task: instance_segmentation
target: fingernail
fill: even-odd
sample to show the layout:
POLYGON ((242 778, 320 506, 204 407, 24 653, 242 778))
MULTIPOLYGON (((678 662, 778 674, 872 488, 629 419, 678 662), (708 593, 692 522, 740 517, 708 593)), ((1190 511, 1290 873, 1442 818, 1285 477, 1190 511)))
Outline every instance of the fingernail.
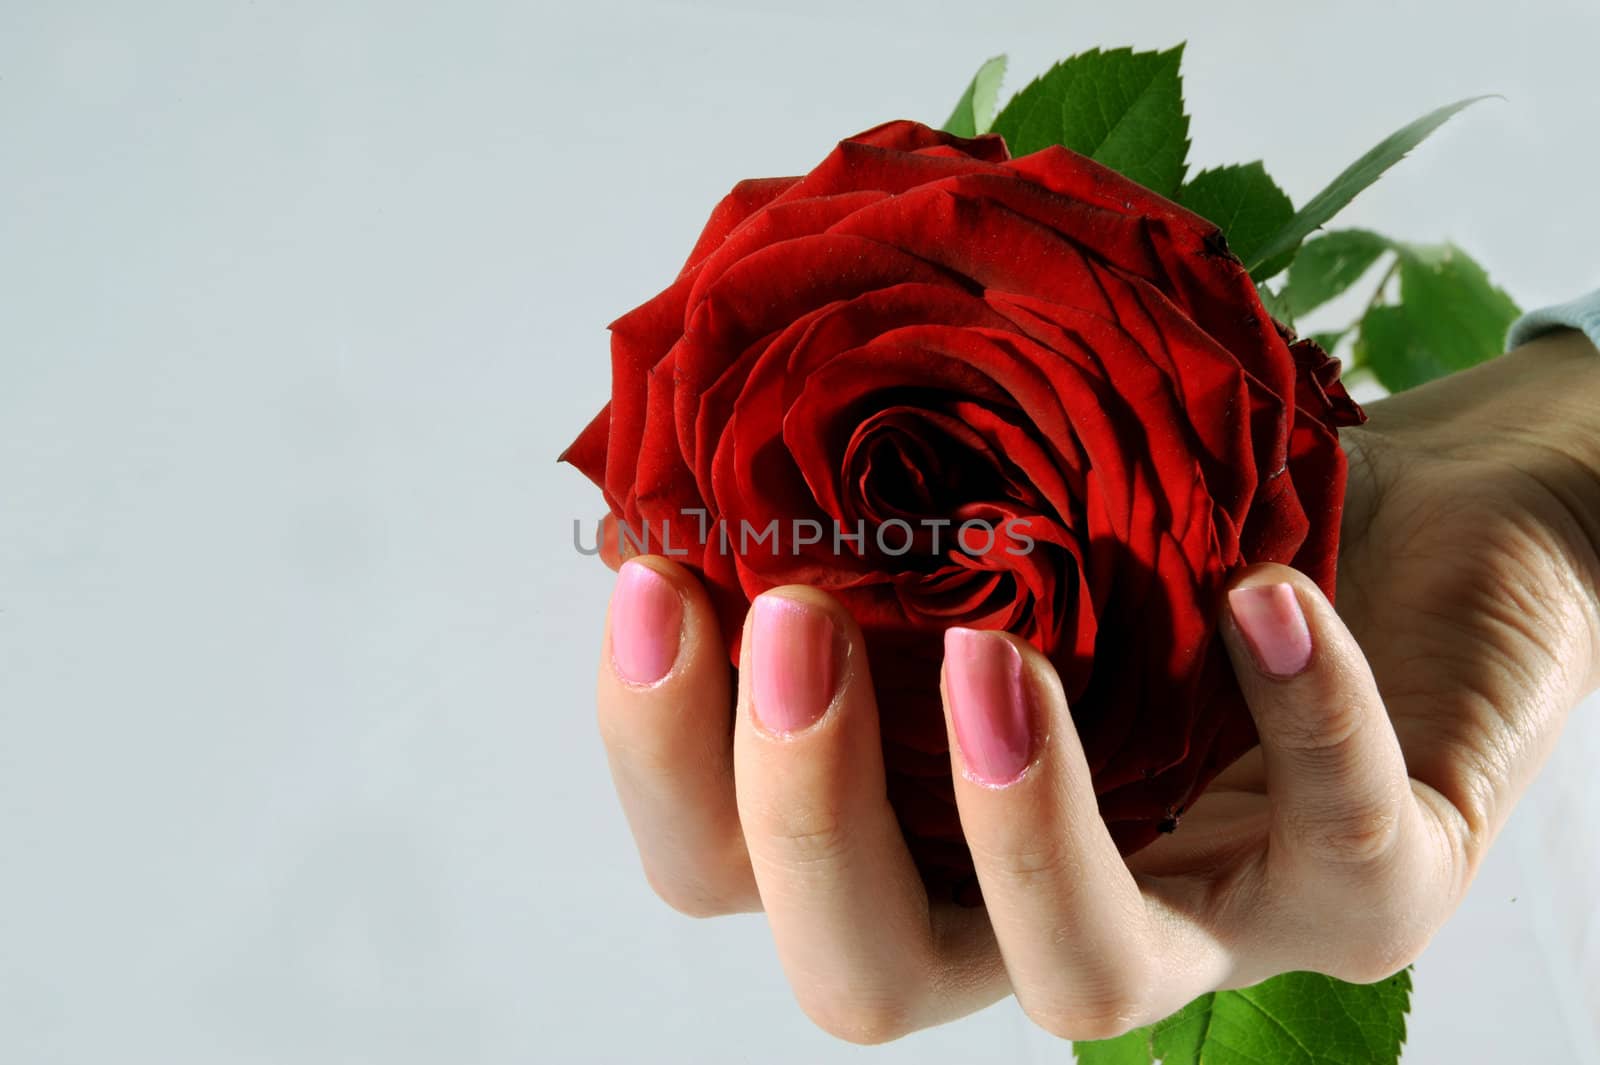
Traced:
POLYGON ((1286 582, 1277 584, 1234 588, 1228 594, 1230 610, 1259 667, 1263 672, 1280 677, 1292 677, 1303 671, 1309 662, 1313 649, 1307 622, 1292 586, 1286 582))
POLYGON ((945 631, 945 674, 955 732, 969 774, 985 784, 999 787, 1019 779, 1032 757, 1032 740, 1020 652, 1001 634, 956 627, 945 631))
POLYGON ((668 580, 644 563, 630 560, 621 567, 611 606, 611 648, 614 667, 621 678, 634 684, 652 684, 662 679, 671 669, 678 654, 683 620, 683 604, 680 595, 668 580))
POLYGON ((752 657, 754 714, 762 726, 773 733, 786 734, 803 730, 817 721, 832 702, 836 688, 837 636, 833 621, 826 612, 780 596, 763 596, 755 600, 752 657))

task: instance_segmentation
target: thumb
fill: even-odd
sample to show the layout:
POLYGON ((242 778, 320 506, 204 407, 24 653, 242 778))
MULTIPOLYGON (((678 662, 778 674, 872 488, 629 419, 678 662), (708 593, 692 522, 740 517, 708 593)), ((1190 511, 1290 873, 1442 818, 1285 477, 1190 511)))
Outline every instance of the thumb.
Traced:
POLYGON ((1397 847, 1414 810, 1405 760, 1365 656, 1320 589, 1305 575, 1282 565, 1262 565, 1248 570, 1229 590, 1222 633, 1260 737, 1272 810, 1272 850, 1301 867, 1314 866, 1319 872, 1350 871, 1384 862, 1397 847))

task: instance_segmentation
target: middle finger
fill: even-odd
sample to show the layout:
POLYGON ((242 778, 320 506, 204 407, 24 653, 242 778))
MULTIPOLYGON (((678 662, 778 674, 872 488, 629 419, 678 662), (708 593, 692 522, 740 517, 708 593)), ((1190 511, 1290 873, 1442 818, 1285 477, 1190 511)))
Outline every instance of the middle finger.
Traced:
POLYGON ((738 808, 760 893, 787 976, 805 1011, 823 1028, 852 1042, 877 1043, 958 1016, 999 999, 1008 988, 982 911, 932 907, 886 795, 876 704, 859 631, 842 607, 821 593, 795 586, 759 596, 746 624, 734 750, 738 808))

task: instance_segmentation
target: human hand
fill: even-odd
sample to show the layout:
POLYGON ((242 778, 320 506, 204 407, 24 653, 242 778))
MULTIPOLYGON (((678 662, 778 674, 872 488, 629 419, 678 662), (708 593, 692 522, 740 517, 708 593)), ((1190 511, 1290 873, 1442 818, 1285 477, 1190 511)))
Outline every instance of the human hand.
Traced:
POLYGON ((802 1006, 825 1029, 855 1041, 878 1041, 967 1013, 1013 990, 1030 1017, 1065 1038, 1102 1038, 1167 1015, 1203 991, 1250 984, 1287 969, 1313 969, 1354 980, 1375 980, 1409 963, 1458 902, 1495 830, 1553 740, 1565 711, 1594 681, 1593 531, 1573 516, 1586 456, 1551 455, 1536 439, 1494 432, 1480 407, 1507 409, 1508 377, 1480 371, 1376 405, 1369 426, 1345 441, 1353 459, 1339 600, 1354 636, 1308 580, 1277 566, 1242 575, 1236 617, 1264 619, 1254 647, 1234 619, 1222 625, 1263 744, 1216 780, 1174 833, 1124 862, 1099 819, 1068 709, 1049 664, 1024 644, 994 633, 953 635, 944 679, 959 807, 987 904, 981 911, 928 902, 885 796, 875 708, 859 633, 835 603, 805 588, 764 595, 747 620, 738 698, 729 729, 730 680, 712 613, 690 575, 658 558, 630 563, 619 585, 600 676, 600 719, 618 788, 653 886, 676 907, 696 915, 766 908, 783 963, 802 1006), (1029 726, 1025 743, 982 727, 1017 695, 1008 720, 1029 726))

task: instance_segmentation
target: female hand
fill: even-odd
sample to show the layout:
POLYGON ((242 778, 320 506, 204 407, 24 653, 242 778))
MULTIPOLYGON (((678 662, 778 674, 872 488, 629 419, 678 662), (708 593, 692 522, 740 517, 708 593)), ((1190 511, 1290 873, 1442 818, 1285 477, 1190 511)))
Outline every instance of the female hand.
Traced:
POLYGON ((617 787, 652 885, 674 907, 697 916, 764 908, 797 999, 822 1028, 856 1042, 878 1042, 973 1011, 1011 992, 1037 1023, 1066 1039, 1106 1038, 1168 1015, 1199 994, 1306 968, 1359 982, 1381 979, 1412 961, 1460 900, 1493 836, 1554 741, 1566 712, 1596 681, 1600 634, 1595 543, 1600 543, 1600 425, 1600 358, 1572 335, 1541 342, 1469 373, 1373 405, 1371 422, 1343 438, 1352 459, 1337 614, 1311 582, 1284 566, 1257 566, 1238 577, 1221 627, 1262 744, 1223 774, 1185 816, 1182 829, 1124 861, 1099 817, 1084 758, 1055 672, 1031 647, 1004 634, 951 630, 943 686, 959 809, 985 899, 982 910, 929 902, 887 800, 870 676, 859 632, 837 603, 813 589, 783 588, 760 597, 746 620, 736 704, 713 612, 692 576, 661 558, 624 565, 608 625, 599 681, 599 717, 617 787))

